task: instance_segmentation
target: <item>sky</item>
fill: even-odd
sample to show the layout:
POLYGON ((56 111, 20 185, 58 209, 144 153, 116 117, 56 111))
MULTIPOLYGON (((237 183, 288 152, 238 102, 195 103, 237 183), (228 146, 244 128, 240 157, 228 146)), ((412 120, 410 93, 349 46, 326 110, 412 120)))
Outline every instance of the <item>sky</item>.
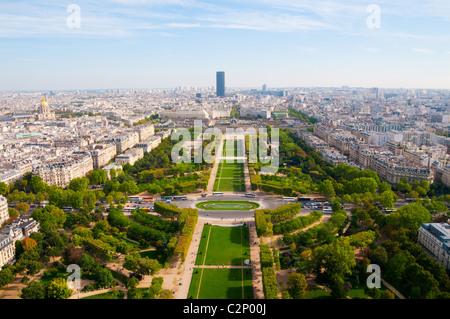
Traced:
POLYGON ((269 88, 290 87, 339 87, 345 85, 355 87, 450 89, 450 0, 370 0, 244 0, 83 0, 37 1, 1 0, 0 5, 0 90, 71 90, 125 88, 172 88, 182 86, 215 87, 215 71, 226 71, 226 87, 260 87, 265 83, 269 88))

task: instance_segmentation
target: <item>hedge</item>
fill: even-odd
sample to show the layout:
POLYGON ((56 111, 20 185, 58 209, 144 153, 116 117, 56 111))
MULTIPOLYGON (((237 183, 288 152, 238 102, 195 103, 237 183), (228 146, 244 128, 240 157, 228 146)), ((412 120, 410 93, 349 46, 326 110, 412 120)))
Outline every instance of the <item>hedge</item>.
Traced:
POLYGON ((271 222, 274 223, 286 220, 296 215, 301 212, 302 204, 300 203, 294 203, 290 204, 287 204, 276 208, 276 209, 269 211, 269 213, 271 216, 271 222))
POLYGON ((175 248, 175 253, 180 254, 183 263, 188 253, 189 246, 191 242, 193 233, 198 219, 198 209, 183 209, 181 215, 183 216, 187 216, 184 222, 181 230, 181 234, 179 238, 175 248))
POLYGON ((260 247, 260 259, 261 267, 273 267, 273 261, 274 263, 272 252, 269 247, 269 246, 265 244, 261 244, 260 247))
POLYGON ((313 211, 308 215, 304 216, 300 216, 294 219, 286 221, 286 222, 279 223, 274 225, 273 230, 274 234, 278 234, 287 233, 300 229, 301 229, 310 225, 317 221, 322 217, 322 213, 317 211, 313 211))
POLYGON ((153 215, 151 215, 146 212, 142 210, 136 210, 132 215, 133 219, 137 222, 145 226, 147 226, 157 230, 160 230, 165 232, 172 233, 176 232, 178 229, 178 225, 177 223, 172 221, 168 221, 153 215))
POLYGON ((265 216, 264 215, 264 211, 262 210, 255 210, 255 223, 257 234, 258 236, 262 236, 266 233, 267 229, 267 225, 265 216))
POLYGON ((259 183, 258 185, 258 189, 260 189, 260 190, 268 193, 272 193, 280 195, 288 196, 292 196, 293 192, 293 188, 291 187, 282 187, 264 183, 259 183))
POLYGON ((268 223, 273 223, 290 218, 290 217, 294 216, 300 212, 302 205, 299 203, 293 203, 291 204, 287 204, 279 207, 273 210, 267 209, 261 209, 255 210, 255 221, 256 229, 258 236, 262 236, 266 234, 268 230, 268 223))
POLYGON ((278 299, 278 283, 276 279, 276 275, 273 266, 273 256, 269 246, 265 244, 260 244, 260 253, 261 267, 263 279, 263 288, 264 294, 266 299, 278 299))
POLYGON ((179 209, 176 205, 172 204, 167 204, 163 202, 155 202, 154 204, 154 208, 155 212, 163 216, 171 219, 181 214, 181 209, 179 209))

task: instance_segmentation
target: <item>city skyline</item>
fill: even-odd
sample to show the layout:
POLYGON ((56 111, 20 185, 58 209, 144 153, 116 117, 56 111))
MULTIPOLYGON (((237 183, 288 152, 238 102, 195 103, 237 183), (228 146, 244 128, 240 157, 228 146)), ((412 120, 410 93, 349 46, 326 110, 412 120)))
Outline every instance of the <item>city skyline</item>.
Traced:
POLYGON ((441 0, 417 1, 400 1, 394 4, 384 1, 346 0, 338 3, 328 1, 254 0, 243 3, 238 1, 158 0, 128 0, 78 1, 73 4, 53 4, 45 0, 22 2, 6 1, 0 4, 0 67, 3 71, 0 77, 1 90, 72 90, 122 88, 171 88, 183 86, 211 87, 215 85, 214 72, 224 70, 227 74, 227 87, 261 87, 265 82, 270 88, 293 87, 362 87, 450 89, 450 37, 446 32, 450 22, 450 4, 441 0))

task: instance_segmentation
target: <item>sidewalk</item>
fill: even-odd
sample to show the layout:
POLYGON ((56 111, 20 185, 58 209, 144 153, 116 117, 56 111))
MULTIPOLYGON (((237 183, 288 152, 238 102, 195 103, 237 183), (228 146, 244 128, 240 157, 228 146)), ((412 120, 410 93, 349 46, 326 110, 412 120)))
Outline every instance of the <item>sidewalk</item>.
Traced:
POLYGON ((406 299, 405 296, 404 296, 397 290, 391 285, 385 281, 385 280, 381 278, 382 283, 390 290, 400 299, 406 299))
POLYGON ((203 229, 205 221, 203 219, 199 219, 194 230, 191 243, 184 263, 180 265, 180 277, 176 279, 176 285, 173 290, 175 292, 173 296, 174 299, 187 299, 192 276, 195 263, 203 229))
POLYGON ((206 193, 211 194, 214 190, 214 185, 219 165, 220 159, 222 156, 224 141, 223 137, 225 136, 223 134, 218 148, 217 150, 216 148, 216 156, 214 164, 211 170, 211 175, 210 173, 209 181, 207 186, 206 193))
POLYGON ((260 260, 260 244, 259 239, 256 232, 255 221, 249 223, 249 231, 250 253, 250 259, 253 266, 252 277, 252 283, 253 289, 254 299, 265 299, 263 290, 262 275, 260 260))

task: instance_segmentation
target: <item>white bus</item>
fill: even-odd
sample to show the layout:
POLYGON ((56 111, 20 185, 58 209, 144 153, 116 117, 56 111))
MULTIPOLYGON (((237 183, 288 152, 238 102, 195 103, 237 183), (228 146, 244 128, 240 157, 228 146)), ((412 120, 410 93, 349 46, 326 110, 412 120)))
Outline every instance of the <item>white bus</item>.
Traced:
POLYGON ((296 199, 293 197, 283 197, 282 200, 285 201, 293 201, 296 199))
POLYGON ((138 196, 130 196, 129 199, 130 202, 135 201, 140 201, 140 197, 138 196))
POLYGON ((173 196, 173 200, 187 200, 187 196, 173 196))
POLYGON ((225 194, 222 192, 215 192, 214 191, 213 196, 222 196, 225 194))
POLYGON ((247 193, 246 192, 245 197, 250 197, 254 198, 257 197, 256 194, 251 193, 247 193))
POLYGON ((333 212, 332 208, 328 207, 327 208, 323 208, 323 213, 326 214, 332 214, 333 212))

